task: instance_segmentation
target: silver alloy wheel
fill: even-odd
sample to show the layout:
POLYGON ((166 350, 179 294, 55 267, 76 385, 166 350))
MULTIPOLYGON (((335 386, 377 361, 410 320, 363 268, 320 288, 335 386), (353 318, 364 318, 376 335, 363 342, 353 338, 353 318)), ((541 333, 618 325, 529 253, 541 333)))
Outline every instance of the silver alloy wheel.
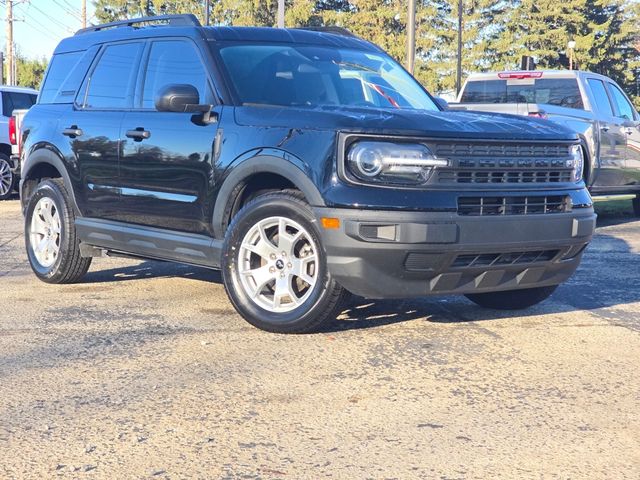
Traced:
POLYGON ((276 313, 290 312, 307 300, 317 282, 318 272, 318 248, 311 235, 300 224, 286 217, 270 217, 260 221, 249 230, 242 240, 238 255, 238 263, 240 282, 244 291, 251 300, 265 310, 276 313))
POLYGON ((4 159, 0 159, 0 196, 4 196, 8 194, 13 184, 13 174, 11 171, 9 163, 4 159))
POLYGON ((37 261, 43 267, 47 268, 54 264, 59 255, 61 239, 61 222, 60 215, 52 199, 45 197, 39 200, 34 209, 32 214, 30 226, 30 244, 37 261))

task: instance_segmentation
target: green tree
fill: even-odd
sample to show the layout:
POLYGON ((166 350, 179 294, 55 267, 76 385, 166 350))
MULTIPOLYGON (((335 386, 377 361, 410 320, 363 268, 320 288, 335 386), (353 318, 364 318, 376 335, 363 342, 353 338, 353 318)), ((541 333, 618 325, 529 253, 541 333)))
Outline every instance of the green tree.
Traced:
POLYGON ((17 79, 17 85, 24 87, 28 87, 36 89, 39 89, 43 79, 48 63, 46 59, 28 59, 18 54, 16 57, 17 79))

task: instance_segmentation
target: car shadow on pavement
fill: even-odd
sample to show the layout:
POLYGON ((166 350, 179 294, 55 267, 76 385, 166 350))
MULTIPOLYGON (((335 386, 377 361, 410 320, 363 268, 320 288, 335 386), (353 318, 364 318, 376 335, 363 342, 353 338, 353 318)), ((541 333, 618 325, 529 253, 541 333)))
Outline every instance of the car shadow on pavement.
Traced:
POLYGON ((131 266, 115 268, 103 270, 94 270, 87 273, 83 279, 82 283, 105 283, 138 280, 157 278, 186 278, 222 284, 221 272, 205 268, 170 262, 154 261, 148 260, 131 266))

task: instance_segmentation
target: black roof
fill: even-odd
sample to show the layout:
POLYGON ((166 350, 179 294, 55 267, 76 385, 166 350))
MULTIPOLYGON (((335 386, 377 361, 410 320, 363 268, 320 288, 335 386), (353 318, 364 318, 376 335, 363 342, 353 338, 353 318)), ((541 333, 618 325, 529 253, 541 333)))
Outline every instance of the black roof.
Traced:
POLYGON ((172 16, 135 19, 91 27, 78 31, 76 35, 62 40, 55 50, 56 53, 84 50, 92 45, 115 41, 170 36, 189 37, 195 40, 202 39, 224 42, 268 42, 306 44, 374 51, 381 51, 377 46, 355 36, 346 30, 338 27, 282 29, 267 27, 228 27, 224 26, 208 27, 200 26, 194 16, 172 16), (158 20, 162 23, 152 24, 158 20))

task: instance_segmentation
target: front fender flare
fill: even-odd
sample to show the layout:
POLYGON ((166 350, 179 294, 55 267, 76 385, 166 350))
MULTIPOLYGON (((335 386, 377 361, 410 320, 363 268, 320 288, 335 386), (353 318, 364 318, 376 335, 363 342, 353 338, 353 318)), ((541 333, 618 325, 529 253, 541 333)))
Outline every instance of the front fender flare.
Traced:
POLYGON ((325 206, 325 201, 305 170, 309 171, 305 164, 297 159, 289 160, 290 154, 286 158, 272 154, 261 154, 242 161, 236 165, 232 165, 232 170, 224 180, 216 198, 213 215, 212 225, 215 238, 224 238, 224 219, 232 192, 247 179, 255 174, 264 173, 276 174, 285 178, 301 191, 311 206, 325 206))

